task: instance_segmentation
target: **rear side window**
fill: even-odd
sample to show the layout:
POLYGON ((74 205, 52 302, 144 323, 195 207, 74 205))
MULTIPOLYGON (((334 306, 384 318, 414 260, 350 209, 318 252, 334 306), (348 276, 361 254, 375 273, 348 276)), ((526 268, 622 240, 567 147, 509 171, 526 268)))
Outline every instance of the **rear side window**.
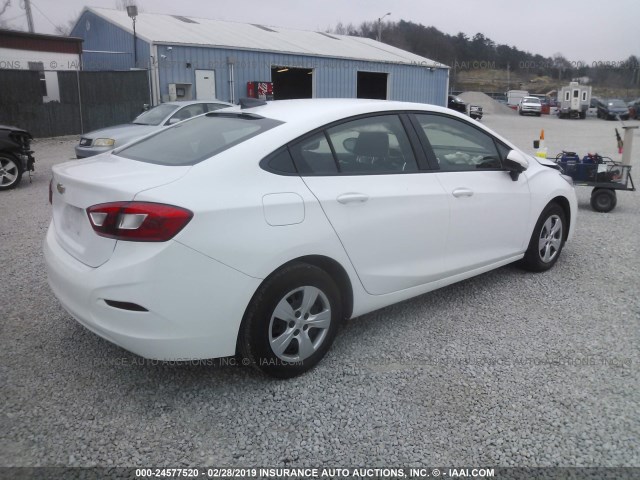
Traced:
POLYGON ((283 122, 258 116, 241 115, 223 115, 211 113, 178 124, 121 150, 116 153, 121 157, 144 162, 165 165, 179 166, 196 164, 275 127, 283 122))
POLYGON ((417 171, 417 164, 409 140, 399 117, 395 115, 386 115, 359 119, 331 128, 327 132, 335 151, 341 173, 354 174, 373 174, 378 173, 385 174, 417 171))
POLYGON ((297 168, 300 174, 325 175, 332 175, 338 172, 337 166, 330 146, 324 132, 319 132, 290 147, 296 162, 297 168))
POLYGON ((306 137, 290 146, 291 151, 298 173, 302 175, 334 175, 338 174, 355 175, 388 174, 418 172, 417 162, 409 138, 398 115, 388 114, 361 118, 345 122, 306 137))

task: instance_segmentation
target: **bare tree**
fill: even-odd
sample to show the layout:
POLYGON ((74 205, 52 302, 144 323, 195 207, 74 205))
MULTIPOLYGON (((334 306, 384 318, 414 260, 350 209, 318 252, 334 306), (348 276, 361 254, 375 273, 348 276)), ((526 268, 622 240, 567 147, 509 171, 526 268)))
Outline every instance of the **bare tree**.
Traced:
POLYGON ((65 36, 69 36, 74 27, 77 21, 73 19, 69 19, 66 23, 58 25, 56 25, 55 29, 55 33, 59 35, 65 36))
POLYGON ((11 0, 5 0, 0 10, 0 16, 3 15, 11 4, 11 0))
POLYGON ((4 0, 1 5, 0 9, 0 28, 5 28, 9 27, 7 21, 2 18, 1 18, 5 13, 7 10, 11 5, 11 0, 4 0))

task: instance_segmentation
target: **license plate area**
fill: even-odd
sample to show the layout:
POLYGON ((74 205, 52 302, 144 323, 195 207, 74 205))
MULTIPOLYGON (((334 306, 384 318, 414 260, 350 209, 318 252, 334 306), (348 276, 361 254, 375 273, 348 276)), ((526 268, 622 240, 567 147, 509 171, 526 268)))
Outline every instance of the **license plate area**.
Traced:
POLYGON ((84 209, 82 209, 68 204, 64 206, 63 214, 61 219, 62 227, 65 233, 76 239, 80 239, 83 227, 83 222, 87 221, 84 209))

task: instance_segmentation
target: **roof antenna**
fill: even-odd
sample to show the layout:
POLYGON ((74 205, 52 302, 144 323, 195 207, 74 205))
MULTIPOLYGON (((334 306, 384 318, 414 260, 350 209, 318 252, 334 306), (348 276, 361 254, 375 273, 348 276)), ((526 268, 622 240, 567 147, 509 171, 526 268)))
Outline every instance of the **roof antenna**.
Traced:
POLYGON ((267 103, 265 100, 253 98, 240 98, 239 102, 241 109, 245 109, 250 108, 266 105, 267 103))

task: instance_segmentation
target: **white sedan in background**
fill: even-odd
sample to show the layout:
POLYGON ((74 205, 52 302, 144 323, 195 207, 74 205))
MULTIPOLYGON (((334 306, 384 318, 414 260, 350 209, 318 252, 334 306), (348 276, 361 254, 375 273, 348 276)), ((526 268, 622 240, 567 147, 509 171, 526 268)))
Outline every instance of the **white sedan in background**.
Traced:
POLYGON ((551 164, 525 154, 507 140, 460 113, 430 105, 386 101, 331 99, 253 102, 190 119, 100 157, 55 165, 51 185, 53 217, 44 245, 50 286, 64 308, 89 330, 143 357, 162 360, 193 360, 241 354, 246 361, 270 375, 290 378, 318 364, 330 347, 340 322, 516 261, 533 272, 552 268, 574 229, 577 206, 573 183, 551 164))

